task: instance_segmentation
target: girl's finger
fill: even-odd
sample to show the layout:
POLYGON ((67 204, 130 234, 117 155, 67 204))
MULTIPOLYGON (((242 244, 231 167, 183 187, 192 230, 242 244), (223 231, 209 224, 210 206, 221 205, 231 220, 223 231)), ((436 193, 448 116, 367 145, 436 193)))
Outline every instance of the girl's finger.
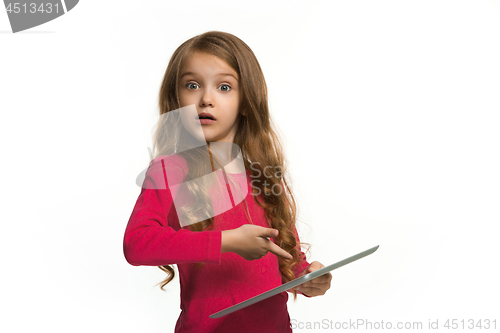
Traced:
POLYGON ((281 248, 277 245, 270 241, 269 242, 269 251, 273 253, 286 259, 293 259, 292 255, 286 251, 281 248))
POLYGON ((315 295, 318 291, 322 291, 322 289, 320 288, 310 287, 306 287, 308 288, 301 288, 299 291, 311 296, 315 295))
POLYGON ((329 285, 329 283, 327 282, 316 282, 318 283, 314 283, 310 286, 312 287, 316 287, 315 288, 329 285))

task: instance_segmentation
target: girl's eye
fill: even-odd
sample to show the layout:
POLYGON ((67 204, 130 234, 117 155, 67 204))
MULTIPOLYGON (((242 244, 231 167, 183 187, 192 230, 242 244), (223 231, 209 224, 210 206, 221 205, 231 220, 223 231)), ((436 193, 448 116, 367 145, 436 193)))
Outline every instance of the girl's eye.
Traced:
POLYGON ((199 86, 195 83, 191 83, 193 82, 189 83, 186 85, 188 89, 195 89, 197 89, 195 88, 199 86), (197 86, 194 88, 193 87, 193 86, 197 86))
POLYGON ((226 84, 222 84, 220 87, 222 91, 228 91, 232 88, 230 86, 226 84))

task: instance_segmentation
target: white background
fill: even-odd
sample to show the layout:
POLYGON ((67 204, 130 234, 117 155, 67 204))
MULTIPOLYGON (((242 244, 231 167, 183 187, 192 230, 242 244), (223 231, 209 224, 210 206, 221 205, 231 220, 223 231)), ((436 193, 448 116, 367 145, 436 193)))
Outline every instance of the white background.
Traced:
MULTIPOLYGON (((228 31, 244 40, 257 55, 268 83, 272 116, 283 137, 300 214, 299 231, 302 241, 312 244, 308 259, 327 265, 379 244, 377 253, 333 272, 331 288, 323 297, 291 299, 288 304, 291 322, 370 320, 374 322, 423 321, 425 329, 429 319, 444 324, 445 319, 496 319, 500 329, 498 271, 500 204, 500 1, 186 1, 86 1, 60 18, 23 32, 12 34, 6 12, 0 9, 0 112, 2 196, 2 227, 0 236, 2 332, 172 332, 180 310, 178 274, 165 293, 155 285, 167 276, 156 267, 128 265, 122 253, 123 233, 140 190, 134 180, 149 161, 147 147, 151 145, 151 130, 157 117, 158 90, 171 53, 185 40, 208 30, 228 31)), ((294 329, 294 332, 334 331, 325 329, 294 329)))

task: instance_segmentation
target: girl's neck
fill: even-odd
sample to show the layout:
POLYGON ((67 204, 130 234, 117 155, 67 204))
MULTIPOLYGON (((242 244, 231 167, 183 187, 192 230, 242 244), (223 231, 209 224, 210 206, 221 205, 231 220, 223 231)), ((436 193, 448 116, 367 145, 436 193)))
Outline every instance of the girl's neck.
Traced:
POLYGON ((241 152, 236 156, 232 156, 233 150, 233 143, 229 142, 206 142, 212 155, 223 165, 226 172, 231 173, 240 173, 244 172, 244 164, 242 159, 241 152))

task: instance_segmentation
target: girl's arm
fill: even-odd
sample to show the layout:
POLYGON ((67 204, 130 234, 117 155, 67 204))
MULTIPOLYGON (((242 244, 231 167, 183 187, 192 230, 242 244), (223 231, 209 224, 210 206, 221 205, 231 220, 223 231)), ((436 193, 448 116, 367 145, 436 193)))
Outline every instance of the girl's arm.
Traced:
MULTIPOLYGON (((167 184, 164 169, 165 163, 174 163, 171 159, 155 159, 148 169, 140 194, 130 217, 124 234, 123 245, 124 256, 129 264, 136 266, 144 265, 149 266, 160 266, 181 263, 211 263, 220 265, 221 257, 221 230, 213 231, 195 232, 185 229, 181 229, 177 231, 168 225, 167 215, 173 204, 172 196, 167 184)), ((180 168, 181 172, 177 176, 181 177, 185 169, 180 168)), ((173 180, 170 172, 168 179, 173 180)), ((177 184, 179 179, 174 179, 177 184)))

